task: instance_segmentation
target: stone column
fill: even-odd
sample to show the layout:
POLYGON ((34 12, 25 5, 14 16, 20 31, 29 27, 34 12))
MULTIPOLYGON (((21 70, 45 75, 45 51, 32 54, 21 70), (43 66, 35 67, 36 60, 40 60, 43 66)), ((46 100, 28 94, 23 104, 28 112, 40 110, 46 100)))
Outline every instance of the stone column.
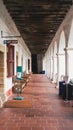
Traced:
POLYGON ((68 52, 66 48, 64 49, 65 53, 65 82, 69 81, 68 80, 68 52))
POLYGON ((65 82, 68 82, 68 78, 69 74, 68 70, 69 64, 68 59, 69 59, 68 55, 68 51, 71 50, 73 51, 73 48, 70 48, 66 47, 65 49, 64 47, 65 55, 65 82))
POLYGON ((59 76, 60 72, 59 71, 59 66, 60 56, 64 56, 66 54, 57 53, 57 86, 59 86, 59 79, 60 81, 59 76))
POLYGON ((59 75, 59 56, 57 52, 56 56, 57 54, 57 87, 58 87, 59 75))
POLYGON ((56 78, 57 74, 55 72, 55 59, 57 59, 57 56, 53 56, 53 82, 57 83, 57 79, 56 78), (56 75, 55 76, 55 74, 56 74, 56 75))

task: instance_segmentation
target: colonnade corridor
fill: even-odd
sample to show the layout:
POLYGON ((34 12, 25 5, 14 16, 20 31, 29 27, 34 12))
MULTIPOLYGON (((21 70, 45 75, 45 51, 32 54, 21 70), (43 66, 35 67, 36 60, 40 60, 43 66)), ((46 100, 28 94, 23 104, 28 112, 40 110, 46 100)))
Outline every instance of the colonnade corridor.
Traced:
POLYGON ((24 89, 24 92, 20 95, 24 97, 23 101, 24 100, 29 101, 33 104, 31 106, 22 108, 1 108, 0 111, 0 130, 73 130, 73 107, 69 104, 65 103, 64 100, 59 97, 58 93, 58 89, 54 87, 56 86, 55 85, 51 83, 51 81, 45 76, 47 75, 41 74, 32 74, 30 79, 27 85, 24 89))

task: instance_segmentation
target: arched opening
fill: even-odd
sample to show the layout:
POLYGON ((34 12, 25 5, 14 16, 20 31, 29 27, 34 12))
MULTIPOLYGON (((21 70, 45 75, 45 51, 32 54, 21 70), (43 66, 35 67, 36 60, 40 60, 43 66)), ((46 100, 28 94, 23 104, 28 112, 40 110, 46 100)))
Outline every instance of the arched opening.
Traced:
POLYGON ((54 47, 54 54, 53 59, 54 63, 53 61, 54 65, 53 77, 53 81, 56 82, 57 82, 57 42, 55 40, 54 47))
POLYGON ((50 60, 51 64, 51 69, 50 67, 51 71, 51 76, 50 74, 52 81, 53 79, 53 46, 51 46, 51 57, 50 55, 51 61, 50 60))
POLYGON ((65 46, 65 36, 64 31, 62 31, 60 37, 59 45, 58 56, 59 62, 58 60, 59 64, 59 72, 58 77, 59 79, 57 80, 61 80, 61 76, 64 75, 65 75, 65 54, 64 50, 65 46))
POLYGON ((69 79, 73 78, 73 70, 72 72, 73 68, 73 20, 72 23, 70 31, 68 44, 68 48, 71 48, 69 49, 68 50, 68 69, 69 79))

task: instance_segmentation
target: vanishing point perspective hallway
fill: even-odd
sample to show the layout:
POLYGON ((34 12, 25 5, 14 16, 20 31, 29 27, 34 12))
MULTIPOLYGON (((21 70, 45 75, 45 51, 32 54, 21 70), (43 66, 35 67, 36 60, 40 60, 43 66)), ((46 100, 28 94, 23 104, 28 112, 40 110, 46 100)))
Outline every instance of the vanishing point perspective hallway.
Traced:
MULTIPOLYGON (((58 89, 54 87, 56 86, 44 75, 42 74, 32 74, 30 80, 27 85, 24 89, 24 91, 21 95, 25 98, 22 100, 30 101, 32 104, 32 106, 21 108, 1 108, 0 111, 0 130, 73 130, 73 107, 69 104, 65 103, 63 99, 60 98, 58 94, 58 89)), ((15 95, 16 94, 12 95, 15 96, 15 95)))

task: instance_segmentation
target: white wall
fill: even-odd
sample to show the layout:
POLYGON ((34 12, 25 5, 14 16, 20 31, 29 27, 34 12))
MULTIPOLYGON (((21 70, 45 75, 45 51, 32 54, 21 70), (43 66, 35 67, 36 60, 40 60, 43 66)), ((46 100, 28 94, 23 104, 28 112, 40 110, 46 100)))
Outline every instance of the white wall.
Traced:
MULTIPOLYGON (((18 30, 15 25, 15 24, 12 19, 5 7, 2 0, 0 0, 0 34, 1 36, 1 31, 3 32, 3 36, 13 36, 20 35, 19 31, 18 30)), ((22 64, 21 61, 21 57, 23 56, 23 70, 26 70, 27 72, 28 66, 27 61, 29 57, 31 61, 31 54, 28 48, 25 43, 25 42, 22 38, 18 39, 16 38, 12 38, 14 41, 14 39, 17 40, 18 40, 18 44, 16 45, 15 43, 14 47, 15 46, 14 58, 15 56, 15 70, 14 68, 15 72, 15 76, 16 74, 16 52, 18 52, 18 65, 21 65, 22 64)), ((11 38, 5 39, 7 38, 2 38, 0 35, 0 44, 3 46, 5 51, 4 52, 4 93, 5 93, 10 89, 12 88, 12 77, 9 77, 8 79, 7 74, 7 49, 5 44, 3 44, 4 39, 5 40, 9 40, 7 39, 11 40, 11 39, 11 38)))

